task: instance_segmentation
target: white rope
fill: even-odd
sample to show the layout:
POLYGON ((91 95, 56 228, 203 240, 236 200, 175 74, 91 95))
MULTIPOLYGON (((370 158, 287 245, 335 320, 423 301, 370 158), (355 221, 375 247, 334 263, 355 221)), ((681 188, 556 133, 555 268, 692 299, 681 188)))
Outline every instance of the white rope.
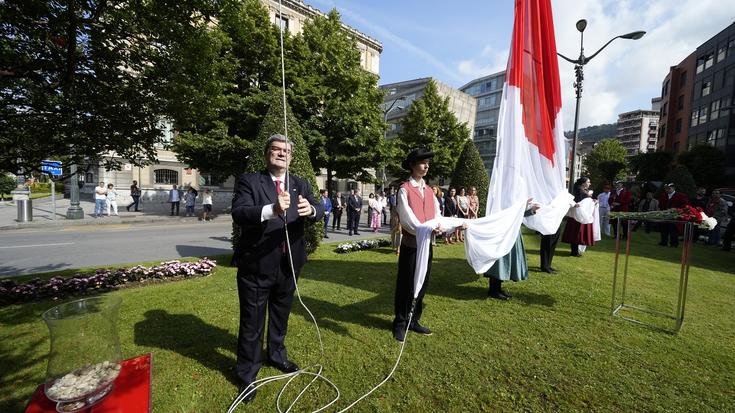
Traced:
MULTIPOLYGON (((287 380, 279 392, 276 402, 276 408, 279 413, 288 413, 312 385, 318 380, 325 382, 334 390, 336 396, 329 402, 311 413, 318 413, 328 408, 338 401, 341 394, 338 386, 322 374, 324 367, 320 364, 315 364, 304 368, 296 372, 266 377, 255 381, 238 395, 228 409, 226 413, 233 413, 244 399, 259 388, 267 384, 281 380, 287 380), (312 380, 304 387, 284 411, 281 406, 281 400, 284 393, 293 380, 302 375, 313 376, 312 380), (312 372, 312 368, 318 371, 312 372)), ((315 327, 320 349, 320 360, 324 355, 324 347, 319 327, 315 317, 303 301, 298 287, 287 226, 288 222, 285 210, 284 213, 284 226, 289 262, 295 287, 295 292, 299 302, 309 315, 315 327)), ((409 316, 399 354, 393 367, 387 376, 379 383, 366 393, 337 413, 344 413, 371 394, 389 380, 396 370, 401 360, 407 339, 408 331, 412 318, 415 304, 414 300, 409 316)), ((288 150, 289 140, 286 102, 285 61, 284 52, 283 27, 279 27, 280 31, 280 38, 282 94, 284 133, 288 150)), ((287 163, 284 186, 289 195, 289 167, 287 163)), ((279 15, 283 22, 282 5, 282 0, 279 0, 279 15)))

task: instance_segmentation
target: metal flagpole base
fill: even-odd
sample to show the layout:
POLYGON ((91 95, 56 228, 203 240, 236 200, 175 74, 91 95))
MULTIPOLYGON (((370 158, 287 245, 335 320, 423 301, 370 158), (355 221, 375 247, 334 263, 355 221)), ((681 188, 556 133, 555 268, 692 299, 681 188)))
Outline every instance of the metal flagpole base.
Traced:
POLYGON ((631 249, 631 240, 634 233, 631 229, 630 219, 623 224, 621 219, 617 219, 617 232, 613 278, 611 311, 611 315, 619 317, 625 320, 668 333, 675 334, 680 330, 683 323, 686 301, 691 250, 693 244, 692 240, 694 232, 693 223, 670 220, 650 220, 654 222, 664 224, 684 224, 684 237, 682 248, 676 310, 674 314, 668 313, 626 303, 626 299, 628 275, 628 265, 631 249), (669 320, 673 320, 675 324, 673 329, 642 321, 636 318, 622 314, 621 310, 627 313, 643 313, 669 320), (618 302, 618 277, 620 267, 619 263, 621 250, 621 225, 628 225, 628 235, 625 244, 624 260, 622 273, 621 292, 620 300, 618 302))

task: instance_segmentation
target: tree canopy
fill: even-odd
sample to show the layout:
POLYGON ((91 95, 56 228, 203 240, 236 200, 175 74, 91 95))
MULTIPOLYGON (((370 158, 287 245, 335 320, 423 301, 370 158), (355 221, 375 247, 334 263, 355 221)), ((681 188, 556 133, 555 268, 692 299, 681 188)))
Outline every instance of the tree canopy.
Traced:
POLYGON ((635 173, 637 181, 662 181, 672 168, 673 156, 670 152, 647 152, 640 153, 630 158, 629 163, 631 173, 635 173))
POLYGON ((589 177, 594 188, 600 188, 606 183, 611 183, 618 179, 624 178, 626 166, 626 151, 619 141, 611 138, 602 140, 596 145, 591 153, 584 159, 583 164, 584 174, 589 177))
POLYGON ((698 145, 691 148, 687 151, 679 154, 677 159, 678 163, 687 167, 697 185, 707 188, 712 189, 723 183, 725 179, 725 173, 726 155, 722 150, 708 145, 698 145))
POLYGON ((460 123, 455 116, 449 109, 449 98, 440 96, 435 82, 431 79, 427 84, 422 98, 413 102, 409 108, 407 115, 403 120, 401 129, 397 137, 392 143, 393 147, 392 151, 393 155, 392 161, 389 166, 392 173, 397 176, 403 176, 407 174, 399 165, 411 149, 423 146, 433 151, 435 155, 427 175, 428 179, 450 177, 460 154, 465 144, 469 139, 470 131, 465 123, 460 123))

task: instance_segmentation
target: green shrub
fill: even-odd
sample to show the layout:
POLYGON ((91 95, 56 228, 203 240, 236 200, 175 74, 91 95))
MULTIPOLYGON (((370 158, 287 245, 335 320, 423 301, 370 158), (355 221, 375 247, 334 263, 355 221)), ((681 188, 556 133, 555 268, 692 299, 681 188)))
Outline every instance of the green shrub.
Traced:
POLYGON ((456 163, 452 176, 451 186, 457 189, 458 194, 460 188, 464 187, 469 195, 469 187, 473 186, 477 188, 480 205, 478 211, 478 217, 484 216, 487 198, 489 183, 488 175, 478 150, 476 146, 472 140, 467 140, 464 145, 463 149, 456 163))

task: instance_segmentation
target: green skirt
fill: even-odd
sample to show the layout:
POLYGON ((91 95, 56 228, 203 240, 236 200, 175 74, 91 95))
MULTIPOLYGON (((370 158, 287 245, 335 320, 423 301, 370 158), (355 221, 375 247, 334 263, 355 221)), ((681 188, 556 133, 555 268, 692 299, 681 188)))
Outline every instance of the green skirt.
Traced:
POLYGON ((528 279, 529 274, 524 245, 523 238, 520 231, 516 242, 509 253, 498 260, 483 276, 490 277, 503 281, 518 281, 528 279))

